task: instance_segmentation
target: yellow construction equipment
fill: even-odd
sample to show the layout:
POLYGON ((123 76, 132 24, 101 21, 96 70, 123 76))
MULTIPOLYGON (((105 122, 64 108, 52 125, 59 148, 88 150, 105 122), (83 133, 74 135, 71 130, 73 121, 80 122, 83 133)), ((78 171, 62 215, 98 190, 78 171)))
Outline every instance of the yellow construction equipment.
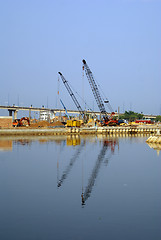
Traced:
POLYGON ((80 127, 81 125, 81 121, 79 120, 67 120, 67 127, 80 127))

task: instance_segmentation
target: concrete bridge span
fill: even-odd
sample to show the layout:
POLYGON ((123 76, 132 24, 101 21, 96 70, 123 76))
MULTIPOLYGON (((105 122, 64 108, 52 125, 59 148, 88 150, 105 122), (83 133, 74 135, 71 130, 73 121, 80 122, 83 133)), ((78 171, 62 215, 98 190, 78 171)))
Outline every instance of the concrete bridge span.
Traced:
MULTIPOLYGON (((40 107, 31 107, 33 106, 28 107, 12 106, 0 106, 0 109, 4 109, 8 110, 9 114, 9 116, 12 116, 13 114, 14 119, 17 119, 17 115, 18 111, 29 111, 29 119, 31 116, 31 111, 39 111, 37 112, 48 111, 53 112, 54 115, 59 114, 64 114, 66 113, 64 109, 56 109, 40 107)), ((79 111, 75 110, 68 110, 66 111, 70 114, 79 115, 80 113, 79 111)), ((99 115, 101 114, 100 112, 96 112, 86 111, 86 113, 91 114, 99 115)))
MULTIPOLYGON (((33 107, 32 105, 29 107, 24 107, 18 106, 12 105, 14 106, 0 106, 0 110, 3 109, 4 109, 8 110, 9 114, 9 116, 13 116, 11 115, 13 114, 14 119, 17 119, 17 115, 18 111, 29 111, 29 118, 31 118, 31 111, 37 111, 39 112, 44 111, 48 111, 53 112, 54 115, 59 114, 64 114, 66 113, 64 109, 56 109, 41 107, 33 107)), ((101 114, 101 113, 97 111, 93 112, 88 110, 86 111, 84 111, 88 114, 100 116, 101 114)), ((79 111, 75 110, 67 110, 67 111, 69 114, 78 115, 80 114, 79 111)), ((155 119, 156 117, 156 115, 151 115, 145 114, 144 116, 147 120, 147 118, 151 119, 155 119)), ((119 116, 118 115, 117 111, 115 114, 115 116, 119 116)), ((120 116, 122 113, 119 114, 120 116)))

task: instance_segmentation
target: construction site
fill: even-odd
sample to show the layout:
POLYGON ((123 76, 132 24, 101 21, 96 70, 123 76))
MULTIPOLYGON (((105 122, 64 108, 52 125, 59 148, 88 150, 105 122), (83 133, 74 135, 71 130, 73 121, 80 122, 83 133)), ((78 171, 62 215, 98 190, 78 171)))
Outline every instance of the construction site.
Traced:
MULTIPOLYGON (((42 108, 35 108, 31 105, 29 108, 25 107, 11 106, 1 106, 1 109, 7 109, 9 113, 9 117, 0 117, 0 134, 2 135, 9 134, 13 135, 22 134, 47 135, 70 134, 96 134, 94 133, 116 134, 116 133, 120 134, 124 133, 129 134, 150 134, 148 133, 160 134, 161 126, 159 121, 156 122, 154 116, 146 116, 139 114, 133 117, 128 119, 124 118, 124 114, 121 114, 118 108, 118 112, 114 112, 112 107, 108 99, 103 97, 100 91, 99 86, 94 78, 93 74, 91 70, 84 59, 82 60, 82 64, 83 77, 85 74, 88 81, 99 111, 95 113, 90 107, 88 110, 84 110, 78 100, 69 82, 65 79, 64 75, 60 72, 58 72, 58 75, 65 87, 77 110, 68 110, 60 97, 59 100, 63 109, 47 109, 42 106, 42 108), (17 114, 19 110, 29 110, 29 117, 23 117, 19 119, 17 118, 17 114), (31 117, 31 111, 39 111, 39 118, 31 117), (109 111, 107 112, 105 105, 108 107, 109 111), (12 116, 13 112, 15 114, 12 116)), ((131 114, 135 114, 132 111, 131 114)), ((59 95, 59 89, 58 92, 59 95)))

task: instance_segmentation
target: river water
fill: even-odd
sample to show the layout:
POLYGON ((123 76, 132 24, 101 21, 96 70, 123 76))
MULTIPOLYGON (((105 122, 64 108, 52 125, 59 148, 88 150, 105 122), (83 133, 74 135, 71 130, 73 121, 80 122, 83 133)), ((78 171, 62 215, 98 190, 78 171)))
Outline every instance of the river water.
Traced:
POLYGON ((161 154, 151 147, 145 142, 148 137, 120 137, 115 138, 98 136, 88 137, 77 137, 52 137, 26 138, 22 139, 16 138, 0 138, 0 240, 24 240, 67 240, 105 239, 114 240, 161 240, 161 154))

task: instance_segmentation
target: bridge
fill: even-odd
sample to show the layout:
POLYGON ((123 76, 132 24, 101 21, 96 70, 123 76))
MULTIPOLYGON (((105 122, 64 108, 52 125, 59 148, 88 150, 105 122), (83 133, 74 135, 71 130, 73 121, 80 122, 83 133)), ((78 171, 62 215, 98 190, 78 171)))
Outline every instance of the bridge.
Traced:
MULTIPOLYGON (((23 111, 29 111, 29 118, 31 118, 31 111, 39 111, 37 112, 45 111, 52 112, 54 115, 59 114, 66 114, 66 113, 65 109, 58 109, 46 108, 42 106, 43 107, 34 107, 31 105, 30 107, 26 107, 16 106, 15 105, 11 106, 2 106, 1 104, 0 108, 1 110, 4 109, 8 110, 9 114, 9 116, 13 116, 11 115, 14 114, 14 119, 17 119, 17 115, 18 111, 22 110, 23 111)), ((101 116, 101 112, 96 111, 92 112, 93 111, 85 110, 86 114, 94 115, 99 116, 101 116)), ((80 112, 76 110, 67 110, 67 111, 69 114, 78 115, 80 114, 80 112)), ((143 117, 147 119, 155 119, 156 117, 156 115, 149 115, 145 114, 143 117)), ((118 116, 118 114, 117 112, 116 111, 115 116, 118 116)), ((122 113, 119 114, 120 115, 122 115, 122 113)))
MULTIPOLYGON (((41 112, 45 111, 52 112, 54 115, 59 114, 66 114, 66 113, 65 109, 56 109, 41 107, 33 107, 32 105, 29 107, 24 107, 18 106, 12 105, 14 106, 0 106, 1 111, 3 109, 8 110, 9 114, 9 116, 13 116, 11 115, 14 114, 14 119, 17 119, 17 115, 18 111, 22 110, 23 111, 29 111, 29 118, 31 118, 31 111, 36 111, 41 112)), ((70 114, 79 115, 80 113, 79 111, 75 110, 68 110, 66 111, 70 114)), ((88 113, 87 114, 99 115, 102 113, 98 112, 92 112, 88 110, 84 112, 88 113)))

